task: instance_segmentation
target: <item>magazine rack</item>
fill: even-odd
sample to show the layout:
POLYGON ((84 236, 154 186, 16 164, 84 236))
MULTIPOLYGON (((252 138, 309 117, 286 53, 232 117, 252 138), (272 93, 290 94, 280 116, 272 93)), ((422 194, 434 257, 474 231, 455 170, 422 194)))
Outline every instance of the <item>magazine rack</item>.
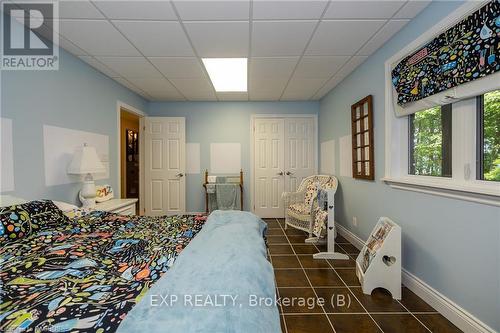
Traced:
POLYGON ((369 237, 367 242, 356 259, 356 274, 361 284, 362 288, 364 294, 370 294, 376 288, 383 288, 389 291, 394 299, 401 299, 401 227, 386 217, 381 217, 369 237))

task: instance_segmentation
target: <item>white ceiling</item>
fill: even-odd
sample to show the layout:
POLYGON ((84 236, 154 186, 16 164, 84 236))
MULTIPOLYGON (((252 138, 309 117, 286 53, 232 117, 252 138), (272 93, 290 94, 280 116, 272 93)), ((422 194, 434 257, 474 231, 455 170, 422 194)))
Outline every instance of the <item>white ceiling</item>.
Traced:
POLYGON ((60 3, 60 45, 101 72, 148 99, 160 101, 183 100, 316 100, 322 97, 379 48, 424 8, 431 1, 389 1, 385 0, 359 1, 319 0, 252 0, 194 1, 190 0, 120 1, 93 0, 89 1, 64 1, 60 3), (216 93, 201 62, 201 57, 249 57, 248 93, 216 93))

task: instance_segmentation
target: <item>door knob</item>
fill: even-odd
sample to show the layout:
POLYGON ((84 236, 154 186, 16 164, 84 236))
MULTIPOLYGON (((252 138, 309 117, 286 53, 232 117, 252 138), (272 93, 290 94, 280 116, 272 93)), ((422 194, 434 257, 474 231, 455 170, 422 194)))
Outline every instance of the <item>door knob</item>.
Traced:
POLYGON ((289 171, 286 171, 286 175, 291 176, 289 175, 293 175, 293 173, 289 171))
POLYGON ((281 171, 276 174, 282 176, 284 175, 283 171, 281 171))
POLYGON ((178 173, 176 176, 180 178, 184 176, 184 174, 182 173, 178 173))

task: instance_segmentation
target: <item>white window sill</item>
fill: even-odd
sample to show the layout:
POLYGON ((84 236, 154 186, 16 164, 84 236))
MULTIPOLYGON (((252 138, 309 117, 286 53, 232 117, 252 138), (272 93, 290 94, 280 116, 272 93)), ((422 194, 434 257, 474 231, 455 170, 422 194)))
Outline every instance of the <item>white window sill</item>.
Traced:
POLYGON ((450 178, 436 178, 417 176, 409 176, 397 178, 385 177, 380 179, 393 188, 446 197, 500 207, 500 184, 491 182, 485 182, 481 181, 464 183, 459 183, 450 178))

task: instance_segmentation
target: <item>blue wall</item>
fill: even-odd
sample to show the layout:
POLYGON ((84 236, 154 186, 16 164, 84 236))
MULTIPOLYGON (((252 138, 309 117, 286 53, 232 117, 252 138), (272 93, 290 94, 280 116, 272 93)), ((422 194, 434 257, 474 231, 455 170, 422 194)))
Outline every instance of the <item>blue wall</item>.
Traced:
MULTIPOLYGON (((319 124, 320 142, 338 138, 350 134, 350 104, 372 93, 374 101, 375 157, 376 181, 371 182, 355 180, 349 177, 340 177, 340 187, 336 197, 337 202, 336 219, 344 226, 365 240, 380 216, 388 216, 401 225, 403 232, 403 267, 495 329, 500 330, 499 314, 500 308, 500 209, 496 207, 412 192, 392 189, 379 180, 384 174, 384 64, 387 59, 458 7, 459 3, 449 2, 434 2, 324 98, 320 103, 319 124), (353 215, 359 220, 357 228, 351 223, 353 215)), ((339 170, 339 156, 336 148, 336 169, 339 170)))
POLYGON ((186 209, 190 212, 199 212, 205 210, 204 195, 202 185, 205 169, 210 170, 210 143, 241 143, 241 163, 244 173, 244 181, 248 183, 244 188, 244 208, 248 210, 250 203, 250 189, 249 185, 250 177, 250 123, 252 114, 316 114, 319 110, 319 102, 174 102, 170 103, 150 103, 147 115, 154 116, 186 117, 186 143, 200 143, 200 174, 188 174, 186 181, 186 209))
POLYGON ((89 66, 77 58, 61 49, 59 71, 1 71, 1 117, 13 119, 14 163, 15 191, 11 194, 28 199, 46 198, 73 202, 77 202, 77 193, 81 187, 80 183, 46 187, 44 165, 43 128, 44 124, 98 133, 109 136, 110 154, 110 179, 97 182, 100 183, 109 183, 116 189, 118 188, 117 169, 117 114, 116 108, 118 100, 143 110, 147 110, 147 101, 89 66))

